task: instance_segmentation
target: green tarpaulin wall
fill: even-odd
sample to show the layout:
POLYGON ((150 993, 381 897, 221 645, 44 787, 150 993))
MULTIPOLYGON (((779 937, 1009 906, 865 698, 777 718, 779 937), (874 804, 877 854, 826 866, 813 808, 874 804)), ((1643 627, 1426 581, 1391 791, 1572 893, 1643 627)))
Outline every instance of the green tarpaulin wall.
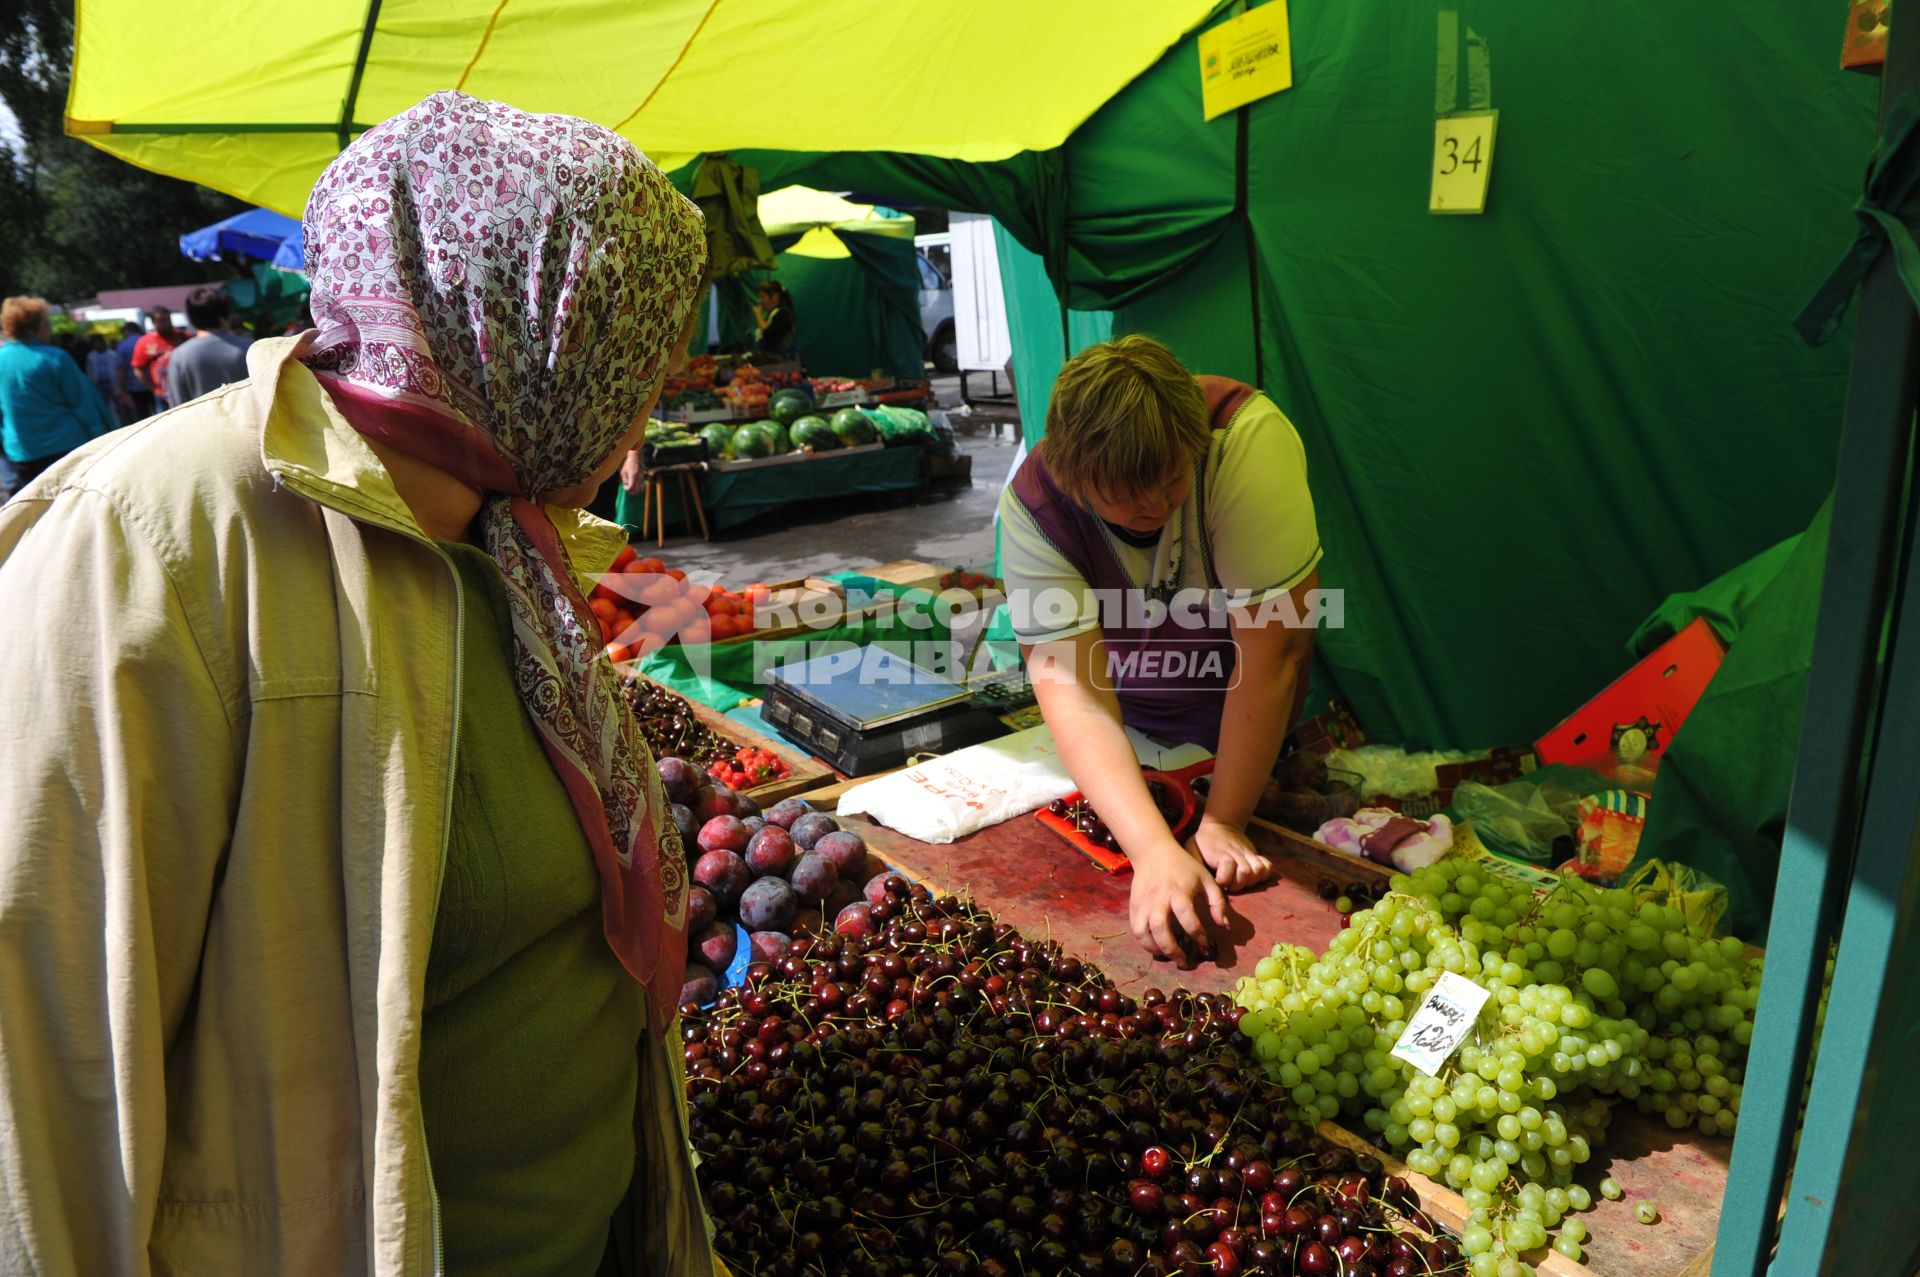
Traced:
MULTIPOLYGON (((983 165, 900 155, 734 152, 771 189, 789 182, 990 213, 1043 262, 1074 308, 1110 308, 1114 332, 1152 332, 1199 369, 1261 381, 1303 433, 1326 552, 1322 583, 1347 589, 1346 629, 1321 636, 1326 668, 1376 737, 1464 747, 1531 740, 1625 668, 1624 640, 1663 597, 1706 581, 1807 524, 1830 485, 1846 343, 1809 351, 1788 323, 1848 240, 1850 206, 1872 135, 1873 82, 1836 70, 1837 20, 1821 6, 1765 6, 1712 33, 1712 73, 1703 70, 1697 15, 1649 0, 1551 10, 1471 2, 1456 7, 1458 106, 1469 106, 1468 35, 1485 44, 1491 104, 1501 112, 1488 213, 1474 218, 1428 214, 1440 6, 1293 7, 1294 88, 1210 123, 1201 121, 1197 54, 1190 36, 1054 151, 983 165)), ((1051 321, 1020 304, 1014 362, 1029 430, 1045 411, 1029 389, 1061 340, 1058 298, 1051 321)))
POLYGON ((720 339, 723 349, 738 344, 751 349, 755 336, 752 309, 759 284, 770 277, 786 287, 795 300, 798 357, 812 374, 864 378, 877 370, 906 380, 924 377, 924 341, 918 306, 919 280, 912 239, 849 231, 838 236, 851 255, 843 258, 819 258, 783 251, 799 238, 775 239, 777 272, 752 271, 715 282, 720 302, 720 339))
MULTIPOLYGON (((1377 739, 1462 748, 1533 740, 1628 666, 1627 639, 1666 596, 1699 587, 1809 525, 1831 487, 1848 341, 1807 349, 1789 323, 1851 238, 1850 210, 1872 142, 1875 81, 1836 69, 1842 13, 1827 5, 1755 6, 1703 33, 1697 12, 1648 0, 1550 8, 1467 0, 1456 5, 1292 6, 1293 89, 1211 122, 1201 121, 1198 58, 1190 35, 1055 150, 979 166, 913 156, 735 152, 770 187, 789 182, 991 214, 1021 248, 1005 255, 1015 374, 1030 442, 1044 422, 1044 386, 1063 355, 1097 334, 1060 308, 1110 311, 1112 332, 1161 336, 1196 369, 1259 381, 1301 430, 1324 544, 1322 584, 1346 589, 1345 628, 1321 635, 1319 664, 1377 739), (1427 213, 1436 108, 1483 104, 1500 110, 1487 212, 1477 217, 1427 213), (1057 291, 1034 296, 1034 257, 1057 291)), ((1697 758, 1745 772, 1746 794, 1696 795, 1685 840, 1723 859, 1758 853, 1747 884, 1772 882, 1771 828, 1731 837, 1713 827, 1733 805, 1785 788, 1793 732, 1743 735, 1739 715, 1708 712, 1690 729, 1697 758)), ((1811 610, 1779 627, 1810 632, 1811 610)))

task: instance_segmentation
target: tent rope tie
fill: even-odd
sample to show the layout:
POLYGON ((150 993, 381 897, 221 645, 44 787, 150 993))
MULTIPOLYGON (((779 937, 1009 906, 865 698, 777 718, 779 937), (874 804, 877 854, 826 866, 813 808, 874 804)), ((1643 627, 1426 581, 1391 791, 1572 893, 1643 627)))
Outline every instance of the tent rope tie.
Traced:
POLYGON ((1897 274, 1916 308, 1920 308, 1920 246, 1898 214, 1920 184, 1920 100, 1910 93, 1902 95, 1891 109, 1868 166, 1864 194, 1852 207, 1859 224, 1853 244, 1794 321, 1795 329, 1809 345, 1822 345, 1835 335, 1861 283, 1889 245, 1893 249, 1897 274))

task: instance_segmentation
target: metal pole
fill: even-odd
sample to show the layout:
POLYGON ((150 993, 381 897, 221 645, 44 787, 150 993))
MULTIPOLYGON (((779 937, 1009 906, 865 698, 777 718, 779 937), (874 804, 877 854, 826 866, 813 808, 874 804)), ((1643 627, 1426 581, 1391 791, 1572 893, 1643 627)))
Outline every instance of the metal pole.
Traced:
MULTIPOLYGON (((1757 1277, 1766 1270, 1789 1164, 1827 955, 1852 867, 1862 763, 1877 686, 1877 660, 1887 608, 1916 396, 1915 363, 1916 313, 1887 251, 1874 265, 1861 288, 1836 477, 1836 498, 1790 804, 1767 946, 1767 961, 1712 1271, 1714 1277, 1757 1277)), ((1884 74, 1881 115, 1905 92, 1920 91, 1920 39, 1892 39, 1884 74)))

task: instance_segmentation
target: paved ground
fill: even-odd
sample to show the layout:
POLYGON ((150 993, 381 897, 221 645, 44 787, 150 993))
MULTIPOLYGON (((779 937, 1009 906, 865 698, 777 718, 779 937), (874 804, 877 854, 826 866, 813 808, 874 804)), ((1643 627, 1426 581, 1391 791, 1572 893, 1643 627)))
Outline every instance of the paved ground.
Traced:
MULTIPOLYGON (((793 579, 817 571, 911 559, 946 565, 990 564, 994 551, 993 512, 1020 440, 1017 411, 1009 405, 976 405, 970 413, 955 413, 960 401, 958 378, 936 377, 935 396, 948 410, 962 451, 974 458, 971 483, 948 481, 918 493, 880 494, 852 504, 836 517, 809 515, 794 507, 719 533, 712 542, 671 534, 662 555, 673 567, 716 570, 727 584, 793 579)), ((975 374, 971 388, 977 396, 988 392, 988 378, 975 374)))

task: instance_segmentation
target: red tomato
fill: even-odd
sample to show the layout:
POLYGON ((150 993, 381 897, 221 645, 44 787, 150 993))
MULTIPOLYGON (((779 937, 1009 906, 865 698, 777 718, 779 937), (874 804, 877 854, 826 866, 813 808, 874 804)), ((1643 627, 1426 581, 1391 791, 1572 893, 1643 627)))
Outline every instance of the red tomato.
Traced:
POLYGON ((671 568, 666 568, 663 573, 679 582, 684 582, 686 579, 686 573, 682 570, 671 568))
POLYGON ((629 544, 622 547, 614 559, 610 571, 621 571, 639 556, 633 545, 629 544))
POLYGON ((663 561, 656 557, 648 557, 635 559, 629 570, 638 573, 655 575, 664 573, 665 567, 663 561))

